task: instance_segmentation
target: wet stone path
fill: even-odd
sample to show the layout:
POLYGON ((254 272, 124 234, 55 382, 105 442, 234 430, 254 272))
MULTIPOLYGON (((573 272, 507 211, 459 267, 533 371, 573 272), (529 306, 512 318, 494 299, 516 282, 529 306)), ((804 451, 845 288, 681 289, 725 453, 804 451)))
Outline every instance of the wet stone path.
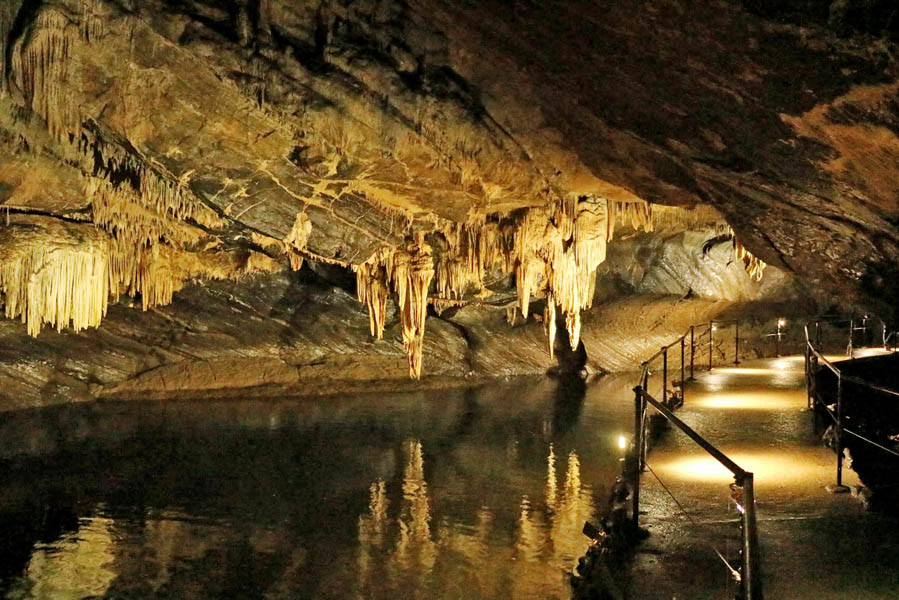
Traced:
MULTIPOLYGON (((697 375, 696 381, 688 386, 680 418, 755 476, 764 593, 767 599, 899 599, 899 522, 893 517, 867 512, 860 501, 849 494, 829 495, 824 488, 835 481, 836 457, 814 434, 806 397, 802 356, 754 361, 697 375)), ((733 598, 739 589, 713 547, 734 565, 739 565, 739 515, 730 494, 731 474, 677 429, 665 433, 647 458, 649 467, 642 480, 641 525, 649 529, 651 537, 639 546, 628 582, 627 597, 670 599, 733 598), (690 515, 688 519, 659 483, 661 479, 690 515)), ((858 486, 854 472, 844 468, 844 484, 858 486)))

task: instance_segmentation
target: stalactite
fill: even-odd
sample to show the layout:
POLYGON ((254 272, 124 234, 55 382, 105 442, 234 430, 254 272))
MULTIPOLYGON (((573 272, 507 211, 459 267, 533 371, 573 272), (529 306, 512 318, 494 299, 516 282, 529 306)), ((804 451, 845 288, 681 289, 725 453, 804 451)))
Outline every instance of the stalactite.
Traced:
POLYGON ((70 325, 76 331, 99 325, 107 310, 108 290, 107 280, 109 240, 106 234, 90 225, 65 222, 47 218, 21 217, 0 230, 0 286, 5 296, 5 313, 8 318, 20 317, 30 335, 37 336, 45 323, 60 330, 70 325))
POLYGON ((8 0, 0 3, 0 99, 6 94, 7 88, 6 74, 7 72, 7 43, 13 24, 14 19, 19 9, 21 0, 17 1, 8 0))
MULTIPOLYGON (((391 290, 397 294, 404 327, 404 340, 413 374, 420 373, 421 334, 424 330, 424 311, 407 314, 411 307, 422 305, 427 299, 427 283, 434 274, 437 297, 433 304, 440 310, 459 301, 475 287, 484 292, 484 278, 493 268, 515 276, 518 309, 506 315, 512 324, 518 310, 527 320, 532 296, 546 298, 543 319, 549 351, 553 355, 557 308, 564 317, 572 350, 576 350, 580 342, 581 312, 591 306, 595 292, 597 267, 605 260, 608 244, 614 236, 616 225, 650 232, 656 229, 678 228, 682 229, 720 227, 723 218, 714 209, 701 207, 691 209, 657 207, 643 201, 621 202, 595 197, 569 197, 553 205, 534 208, 509 216, 479 216, 462 223, 448 225, 434 234, 443 237, 432 267, 431 250, 416 252, 427 247, 420 235, 417 242, 398 249, 382 249, 363 264, 356 266, 359 299, 368 307, 373 335, 382 336, 386 310, 386 302, 391 290), (424 274, 414 298, 409 294, 413 284, 409 274, 414 271, 424 274)), ((746 263, 751 275, 759 277, 764 265, 742 249, 738 257, 746 263)))
POLYGON ((546 299, 546 305, 544 311, 544 326, 547 338, 550 358, 554 358, 554 345, 556 334, 556 320, 555 301, 551 293, 548 293, 546 299))
MULTIPOLYGON (((186 186, 187 176, 176 182, 166 180, 143 166, 135 164, 130 156, 121 157, 114 154, 106 160, 107 169, 101 170, 100 176, 88 178, 85 193, 91 205, 93 221, 114 236, 110 248, 108 283, 110 295, 117 299, 121 294, 141 295, 144 311, 151 307, 170 303, 174 294, 190 276, 190 268, 179 268, 172 264, 172 254, 180 248, 196 244, 207 237, 206 232, 186 222, 186 218, 208 227, 220 227, 225 224, 213 211, 195 199, 186 186), (112 172, 125 172, 136 174, 140 180, 135 188, 129 181, 114 185, 107 176, 112 172)), ((197 256, 185 252, 182 256, 197 256)))
POLYGON ((606 200, 608 215, 606 240, 610 242, 613 238, 616 225, 620 224, 636 230, 642 229, 647 232, 652 232, 654 228, 653 205, 642 201, 632 201, 634 202, 606 200))
POLYGON ((435 272, 431 248, 424 240, 423 234, 417 234, 401 249, 384 248, 375 253, 368 261, 354 267, 357 277, 357 293, 359 300, 368 307, 372 334, 380 339, 383 335, 387 298, 391 289, 396 295, 402 326, 404 347, 409 358, 410 374, 413 378, 419 378, 421 373, 423 341, 427 311, 428 291, 435 272))
POLYGON ((386 320, 386 307, 389 294, 389 283, 390 277, 388 266, 393 251, 388 249, 381 249, 367 261, 354 267, 357 279, 357 297, 367 308, 369 313, 371 334, 379 339, 383 339, 383 331, 386 320))
POLYGON ((652 209, 652 226, 655 231, 704 231, 710 229, 715 229, 722 226, 726 226, 726 221, 723 215, 710 205, 697 205, 691 208, 685 208, 661 205, 654 205, 652 209))
MULTIPOLYGON (((53 7, 41 7, 30 27, 29 35, 20 37, 13 45, 11 56, 3 58, 9 61, 12 78, 15 84, 23 94, 31 109, 45 120, 49 131, 58 140, 67 141, 69 136, 78 133, 82 119, 80 108, 75 102, 76 94, 67 93, 66 85, 70 85, 70 55, 72 47, 81 40, 89 42, 105 34, 106 27, 101 4, 95 0, 80 0, 80 14, 69 14, 53 7)), ((8 32, 0 39, 6 40, 8 32)))
POLYGON ((428 291, 434 272, 431 249, 424 241, 423 234, 418 234, 414 240, 407 245, 408 262, 400 261, 395 265, 394 282, 400 301, 401 318, 403 326, 403 341, 409 359, 411 376, 417 379, 421 375, 423 342, 427 312, 428 291))
POLYGON ((305 212, 299 212, 296 216, 292 229, 284 239, 285 249, 292 270, 297 271, 301 269, 304 261, 304 256, 300 253, 305 249, 312 226, 311 222, 305 212))
POLYGON ((85 194, 92 207, 92 220, 121 240, 136 245, 147 245, 163 239, 180 246, 197 243, 207 235, 203 231, 180 221, 172 219, 157 210, 155 203, 148 202, 128 184, 113 185, 108 179, 99 177, 90 177, 86 183, 85 194))
POLYGON ((764 271, 767 265, 766 263, 751 253, 734 237, 733 241, 734 257, 735 261, 742 264, 752 280, 759 281, 762 279, 764 271))
POLYGON ((77 30, 70 26, 70 20, 64 13, 52 8, 46 8, 39 11, 32 26, 31 35, 20 37, 14 44, 10 61, 14 82, 24 95, 32 110, 44 119, 51 134, 58 139, 62 139, 75 129, 80 120, 77 115, 77 108, 70 103, 71 94, 66 94, 64 87, 68 72, 70 47, 77 38, 77 30))

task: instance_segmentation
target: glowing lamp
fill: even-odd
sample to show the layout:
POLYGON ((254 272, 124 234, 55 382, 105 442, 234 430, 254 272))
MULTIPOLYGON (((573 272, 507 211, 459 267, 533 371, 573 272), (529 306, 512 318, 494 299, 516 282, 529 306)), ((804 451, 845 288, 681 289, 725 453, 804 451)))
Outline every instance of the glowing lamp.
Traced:
POLYGON ((625 436, 623 435, 619 435, 618 438, 618 448, 624 450, 627 446, 627 440, 625 436))

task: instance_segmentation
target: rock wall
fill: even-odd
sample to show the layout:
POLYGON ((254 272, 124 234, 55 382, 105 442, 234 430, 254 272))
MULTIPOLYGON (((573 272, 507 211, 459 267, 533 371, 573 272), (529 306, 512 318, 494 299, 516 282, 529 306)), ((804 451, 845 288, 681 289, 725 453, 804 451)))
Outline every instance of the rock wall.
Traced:
POLYGON ((615 324, 634 330, 640 302, 674 329, 749 302, 771 302, 812 295, 816 306, 863 306, 891 314, 899 280, 896 196, 899 69, 888 2, 796 3, 657 0, 606 3, 409 0, 210 1, 206 0, 9 0, 0 6, 0 291, 6 316, 25 320, 25 326, 3 321, 7 401, 24 405, 100 395, 180 394, 270 383, 323 393, 333 373, 360 383, 373 375, 398 382, 397 350, 413 376, 491 376, 546 370, 558 331, 577 349, 581 332, 596 369, 630 368, 643 352, 641 341, 618 335, 615 324), (517 304, 528 323, 500 330, 504 313, 517 304), (310 263, 347 272, 306 283, 310 263), (760 286, 746 277, 740 263, 755 277, 770 264, 760 286), (361 321, 353 292, 364 302, 370 315, 361 321), (84 287, 74 274, 89 273, 98 284, 84 287), (285 302, 306 316, 274 311, 285 302), (736 236, 737 257, 728 251, 726 236, 736 236), (241 369, 255 359, 259 373, 241 369), (352 271, 357 287, 342 281, 352 271))

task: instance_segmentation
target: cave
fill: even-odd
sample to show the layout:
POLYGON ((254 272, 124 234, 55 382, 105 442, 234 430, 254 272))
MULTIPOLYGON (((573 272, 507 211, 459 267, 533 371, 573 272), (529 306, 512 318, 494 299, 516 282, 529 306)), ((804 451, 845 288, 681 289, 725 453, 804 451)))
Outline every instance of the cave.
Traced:
POLYGON ((881 0, 0 0, 0 466, 0 596, 7 598, 439 598, 884 598, 899 590, 899 388, 894 369, 899 278, 899 6, 881 0), (748 471, 725 472, 678 426, 680 422, 748 471), (621 534, 624 513, 641 526, 621 534), (655 402, 677 417, 655 416, 655 402))

